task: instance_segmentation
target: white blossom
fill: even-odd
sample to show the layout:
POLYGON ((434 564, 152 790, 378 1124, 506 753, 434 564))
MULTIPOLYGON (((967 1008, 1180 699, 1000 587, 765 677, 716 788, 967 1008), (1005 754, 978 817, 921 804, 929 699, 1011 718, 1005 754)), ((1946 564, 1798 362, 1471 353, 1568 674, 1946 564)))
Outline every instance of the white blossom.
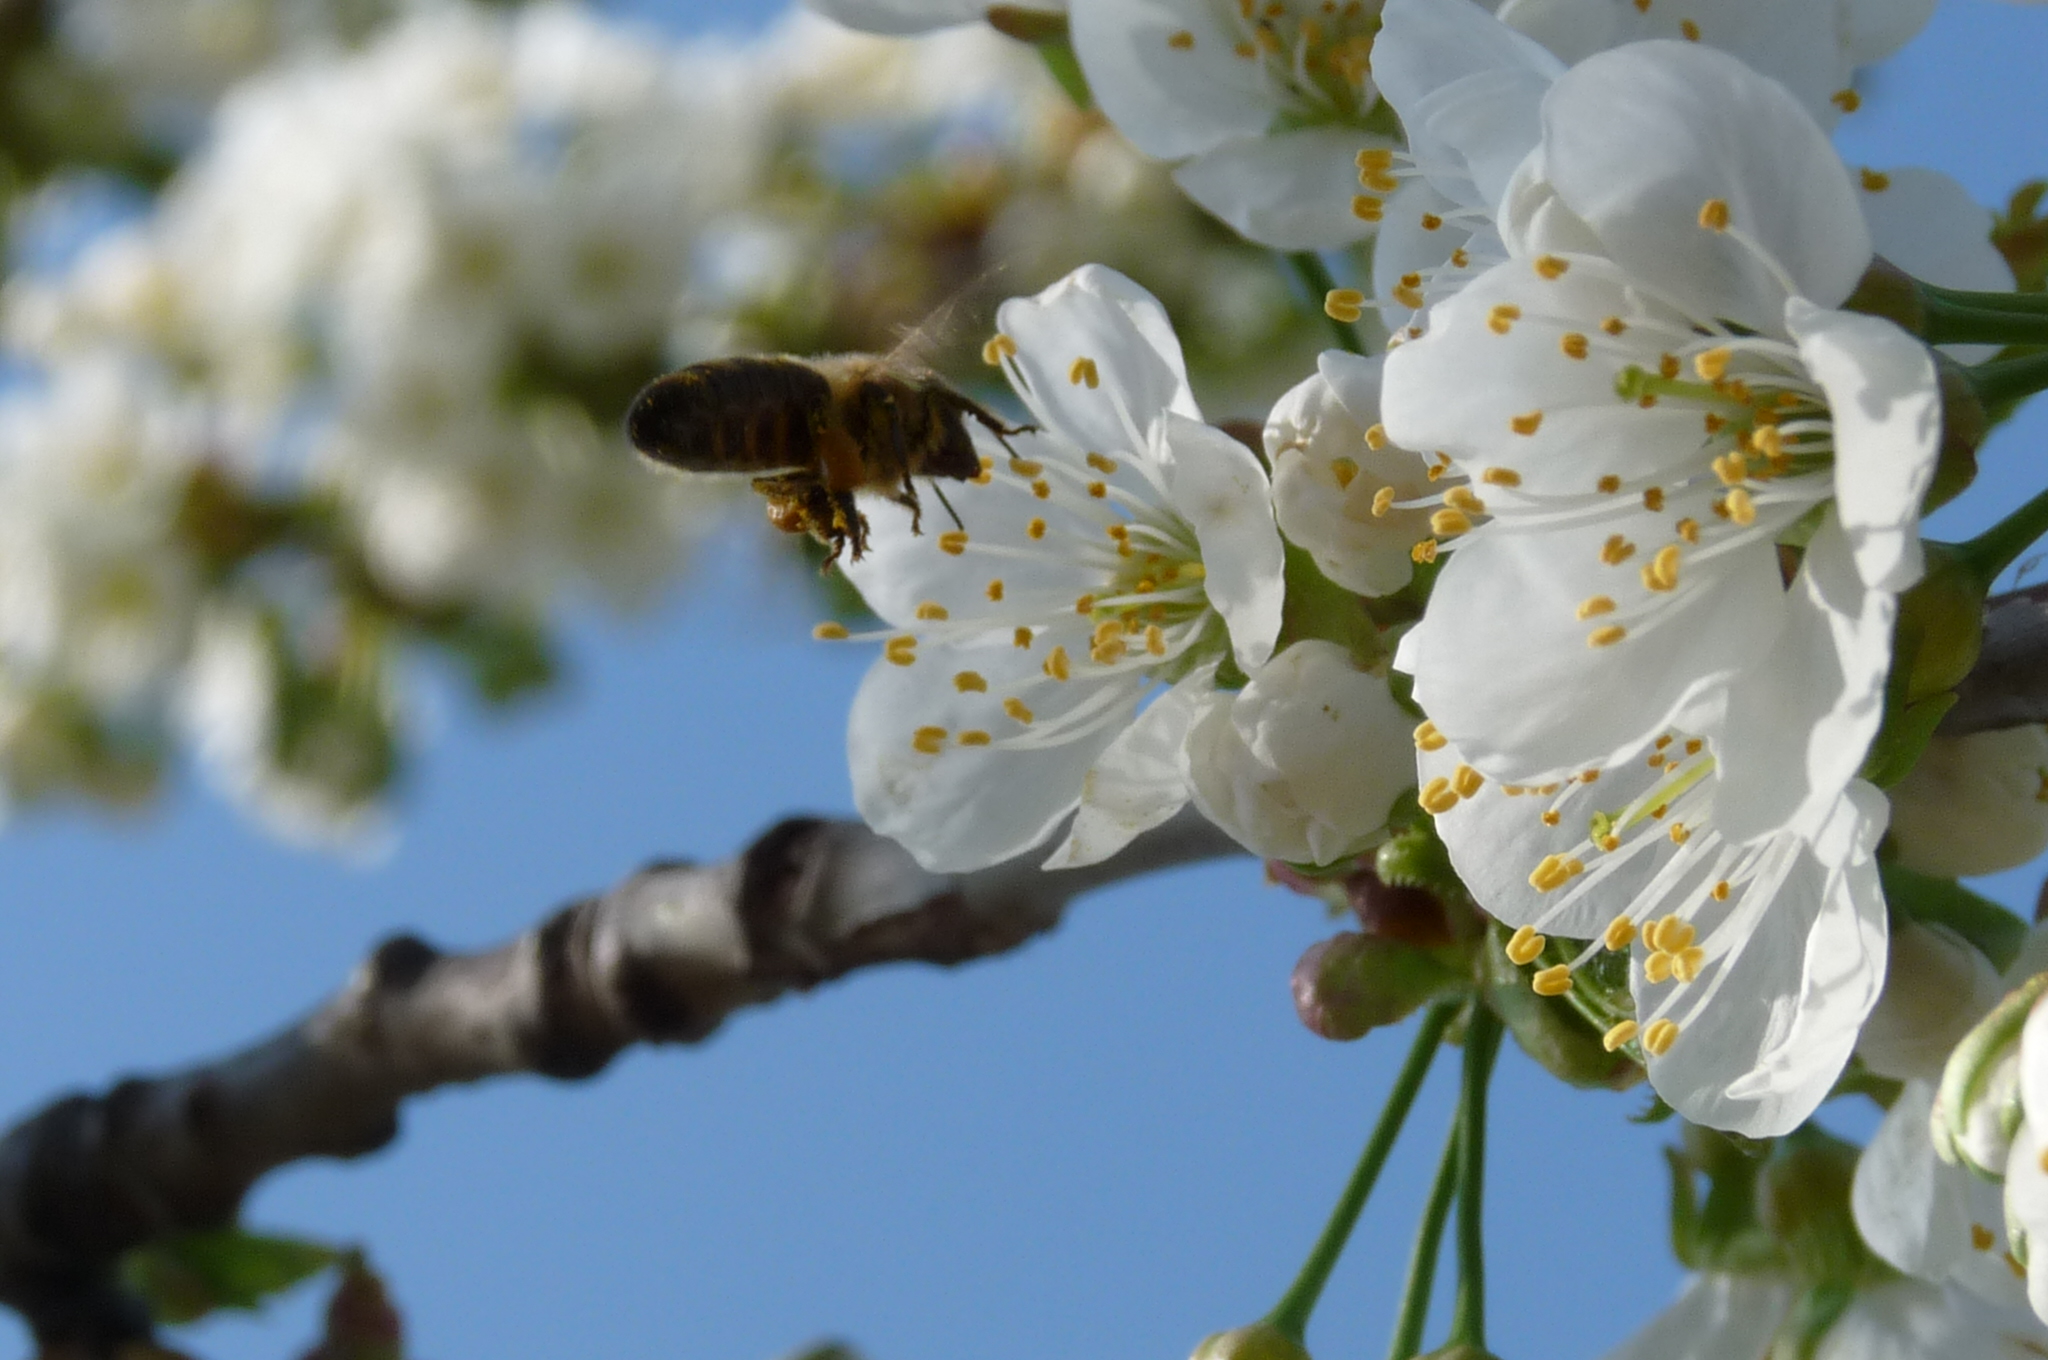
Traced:
POLYGON ((921 536, 898 507, 870 504, 871 550, 846 573, 893 632, 853 704, 848 739, 857 806, 870 825, 904 843, 928 868, 962 869, 1001 861, 1041 843, 1079 805, 1082 813, 1050 862, 1081 865, 1104 857, 1186 801, 1177 748, 1217 665, 1228 657, 1249 673, 1271 656, 1280 621, 1282 552, 1263 471, 1249 449, 1200 420, 1168 318, 1151 296, 1114 271, 1088 265, 1034 297, 1004 303, 991 347, 1039 428, 999 443, 975 429, 987 465, 981 482, 947 490, 964 528, 942 529, 928 500, 921 536), (1163 683, 1167 692, 1138 708, 1163 683))
POLYGON ((1941 878, 1991 874, 2027 863, 2048 849, 2048 727, 2030 726, 1932 739, 1911 772, 1891 790, 1892 830, 1900 865, 1941 878))

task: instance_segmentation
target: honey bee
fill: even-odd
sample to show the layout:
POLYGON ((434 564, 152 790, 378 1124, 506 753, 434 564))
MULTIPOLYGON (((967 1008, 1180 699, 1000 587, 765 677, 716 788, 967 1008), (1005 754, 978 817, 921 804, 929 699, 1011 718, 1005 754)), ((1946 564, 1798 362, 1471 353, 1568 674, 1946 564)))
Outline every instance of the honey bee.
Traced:
POLYGON ((914 476, 966 480, 980 475, 982 465, 964 422, 972 418, 1001 439, 1034 427, 1010 425, 927 369, 892 356, 845 354, 803 358, 792 356, 732 357, 701 362, 655 380, 636 397, 627 415, 627 436, 642 455, 691 473, 756 473, 751 486, 766 498, 769 521, 787 533, 808 532, 830 548, 826 569, 846 551, 857 562, 866 550, 869 527, 854 501, 855 491, 878 493, 911 510, 914 534, 922 514, 914 476))

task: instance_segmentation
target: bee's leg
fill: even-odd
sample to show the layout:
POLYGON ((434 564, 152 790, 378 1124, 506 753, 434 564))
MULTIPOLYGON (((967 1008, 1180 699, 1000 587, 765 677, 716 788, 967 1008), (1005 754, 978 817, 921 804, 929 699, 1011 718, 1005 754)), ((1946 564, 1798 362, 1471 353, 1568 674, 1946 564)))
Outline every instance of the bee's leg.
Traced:
POLYGON ((1037 431, 1040 427, 1030 423, 1010 425, 979 404, 963 399, 963 405, 968 414, 990 431, 1012 456, 1016 456, 1015 451, 1008 442, 1008 436, 1037 431))
POLYGON ((964 525, 954 508, 945 494, 938 478, 931 478, 931 489, 938 498, 956 527, 964 532, 964 525))
POLYGON ((866 551, 868 540, 868 525, 863 514, 859 511, 851 492, 826 492, 831 511, 829 521, 836 550, 840 544, 850 544, 851 559, 858 562, 866 551))

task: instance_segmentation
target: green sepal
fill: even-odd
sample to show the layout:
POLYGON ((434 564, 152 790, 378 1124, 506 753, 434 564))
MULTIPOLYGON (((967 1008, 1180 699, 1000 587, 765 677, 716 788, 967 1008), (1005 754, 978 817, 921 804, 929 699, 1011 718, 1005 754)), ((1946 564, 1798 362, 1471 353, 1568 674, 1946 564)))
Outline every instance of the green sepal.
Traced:
POLYGON ((1311 554, 1290 543, 1285 546, 1284 569, 1285 593, 1281 626, 1275 646, 1276 653, 1297 641, 1317 638, 1345 648, 1361 671, 1382 671, 1391 657, 1378 628, 1359 595, 1329 580, 1317 567, 1311 554))
POLYGON ((1916 765, 1943 718, 1958 700, 1955 693, 1949 692, 1906 704, 1889 712, 1859 772, 1860 777, 1884 789, 1895 787, 1916 765))
POLYGON ((1498 1015, 1524 1052, 1547 1071, 1575 1087, 1624 1090, 1642 1081, 1643 1068, 1624 1051, 1607 1052, 1602 1043, 1602 1032, 1567 996, 1541 997, 1531 990, 1529 975, 1505 957, 1504 946, 1511 934, 1497 921, 1480 951, 1482 979, 1488 1006, 1498 1015))
POLYGON ((1978 950, 2001 972, 2013 965, 2030 931, 2026 922, 2008 910, 1955 881, 1922 874, 1891 863, 1879 863, 1881 884, 1890 910, 1917 922, 1945 926, 1978 950))
POLYGON ((1206 1337, 1196 1348, 1190 1360, 1312 1360, 1303 1344, 1269 1322, 1263 1321, 1206 1337))
POLYGON ((189 1323, 218 1310, 255 1311, 268 1297, 284 1292, 342 1260, 345 1254, 334 1247, 307 1240, 251 1233, 236 1227, 170 1238, 130 1252, 122 1259, 121 1272, 125 1284, 145 1301, 154 1319, 165 1324, 189 1323))
MULTIPOLYGON (((2048 990, 2048 971, 2027 980, 2001 1000, 1958 1044, 1946 1064, 1938 1090, 1931 1133, 1937 1153, 1947 1162, 1965 1166, 1994 1180, 2003 1176, 2004 1167, 1978 1167, 1966 1157, 1963 1142, 1971 1108, 1984 1093, 1985 1084, 2018 1042, 2020 1033, 2035 1002, 2048 990)), ((2009 1136, 2014 1113, 2001 1116, 2009 1136)))
POLYGON ((1461 950, 1454 948, 1423 948, 1387 937, 1347 931, 1310 946, 1294 969, 1292 983, 1297 1011, 1306 1027, 1322 1037, 1340 1041, 1358 1040, 1375 1028, 1396 1024, 1427 1004, 1470 986, 1470 969, 1461 950))
POLYGON ((1812 1360, 1826 1336, 1847 1310, 1856 1293, 1855 1285, 1840 1283, 1815 1284, 1800 1294, 1774 1336, 1766 1360, 1812 1360))

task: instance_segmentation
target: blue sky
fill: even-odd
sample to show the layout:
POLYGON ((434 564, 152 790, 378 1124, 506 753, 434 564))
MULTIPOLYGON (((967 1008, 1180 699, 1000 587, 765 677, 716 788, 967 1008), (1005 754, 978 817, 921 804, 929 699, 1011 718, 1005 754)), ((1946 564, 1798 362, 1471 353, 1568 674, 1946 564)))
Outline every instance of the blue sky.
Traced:
MULTIPOLYGON (((425 1356, 651 1355, 766 1360, 821 1334, 845 1335, 875 1360, 1184 1356, 1201 1335, 1262 1313, 1297 1266, 1370 1124, 1406 1036, 1332 1046, 1300 1029, 1287 996, 1288 968, 1328 927, 1314 904, 1263 885, 1255 864, 1184 871, 1084 900, 1060 932, 1010 957, 958 971, 895 968, 748 1014, 698 1049, 633 1052, 578 1087, 519 1079, 416 1101, 393 1148, 356 1164, 299 1166, 265 1182, 248 1207, 253 1225, 363 1243, 387 1273, 425 1356)), ((198 788, 133 822, 60 815, 17 825, 0 849, 0 1071, 0 1105, 22 1113, 65 1090, 215 1054, 282 1025, 336 986, 377 937, 404 927, 456 948, 488 945, 654 856, 721 857, 789 810, 848 811, 842 717, 866 658, 808 642, 811 607, 795 578, 765 568, 752 530, 738 530, 676 598, 644 619, 576 629, 571 682, 555 697, 502 721, 449 700, 404 804, 399 848, 370 869, 276 846, 198 788)), ((1494 1349, 1512 1358, 1595 1356, 1664 1302, 1679 1278, 1665 1248, 1660 1131, 1627 1123, 1644 1098, 1564 1091, 1510 1049, 1498 1082, 1490 1198, 1494 1349)), ((1945 0, 1928 34, 1876 78, 1839 140, 1852 163, 1940 165, 1989 202, 2048 166, 2048 95, 2038 77, 2048 9, 1945 0)), ((1432 1081, 1310 1335, 1324 1358, 1382 1354, 1411 1227, 1448 1118, 1454 1062, 1432 1081)), ((1999 436, 1977 489, 1943 518, 1956 535, 2038 488, 2048 418, 2035 411, 1999 436)), ((203 1326, 188 1341, 218 1360, 284 1356, 311 1334, 318 1298, 308 1293, 251 1320, 203 1326)), ((678 26, 752 23, 769 7, 637 3, 618 6, 678 26)), ((2031 903, 2038 868, 1996 881, 2006 901, 2031 903)))

